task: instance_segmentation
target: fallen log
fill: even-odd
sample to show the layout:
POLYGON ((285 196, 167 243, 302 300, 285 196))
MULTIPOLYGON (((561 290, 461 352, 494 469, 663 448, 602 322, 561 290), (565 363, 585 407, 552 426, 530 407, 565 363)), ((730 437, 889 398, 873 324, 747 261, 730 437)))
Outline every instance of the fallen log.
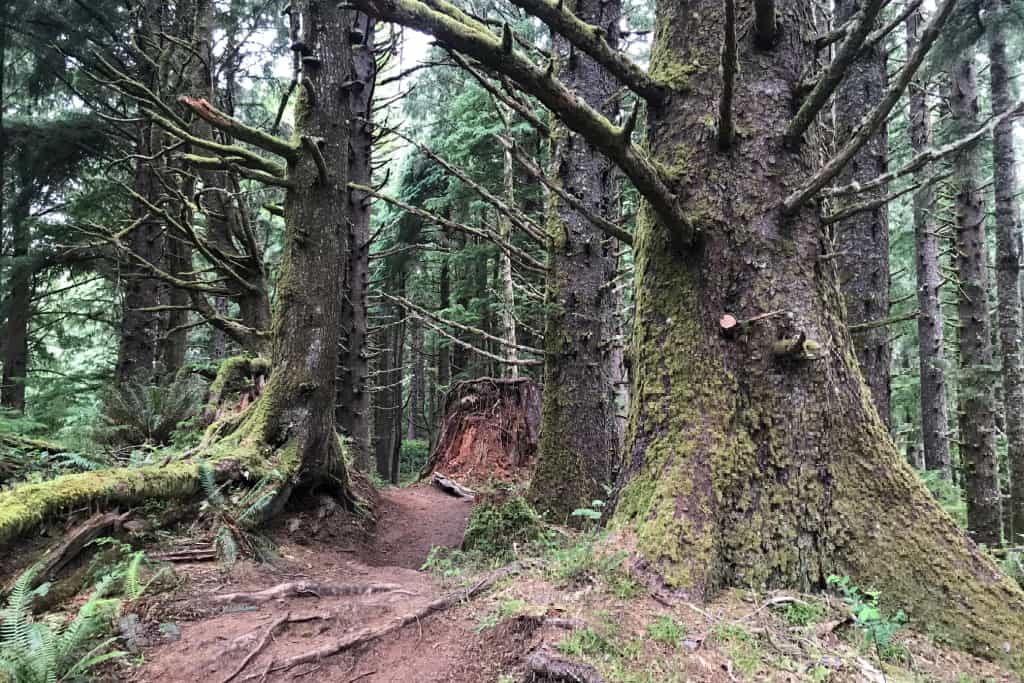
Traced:
POLYGON ((432 476, 432 484, 441 490, 450 495, 461 498, 473 499, 475 494, 472 490, 460 485, 455 481, 438 472, 434 472, 432 476))

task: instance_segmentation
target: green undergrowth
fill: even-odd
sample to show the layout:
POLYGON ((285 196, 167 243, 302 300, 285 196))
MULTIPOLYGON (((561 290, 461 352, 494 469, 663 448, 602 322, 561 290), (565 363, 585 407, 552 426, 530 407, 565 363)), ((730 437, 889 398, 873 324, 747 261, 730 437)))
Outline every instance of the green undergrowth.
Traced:
POLYGON ((96 679, 97 668, 128 655, 117 647, 119 639, 113 635, 116 623, 130 605, 168 574, 169 570, 153 565, 143 552, 114 539, 101 538, 91 544, 99 549, 88 566, 91 587, 84 602, 72 613, 34 614, 33 605, 50 591, 51 583, 38 581, 41 565, 31 566, 13 582, 0 616, 0 683, 47 683, 96 679))

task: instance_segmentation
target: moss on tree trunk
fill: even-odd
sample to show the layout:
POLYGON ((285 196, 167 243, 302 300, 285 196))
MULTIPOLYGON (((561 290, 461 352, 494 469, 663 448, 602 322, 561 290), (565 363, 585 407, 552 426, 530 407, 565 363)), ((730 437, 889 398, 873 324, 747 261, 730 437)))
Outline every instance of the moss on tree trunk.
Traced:
POLYGON ((643 566, 667 587, 692 599, 705 599, 722 587, 821 589, 829 574, 844 574, 884 592, 887 601, 906 610, 917 627, 983 656, 1024 667, 1024 595, 943 513, 896 450, 873 406, 847 331, 836 263, 830 257, 832 238, 814 206, 785 217, 778 202, 814 170, 818 140, 813 132, 799 153, 785 150, 780 135, 792 113, 792 95, 813 55, 801 36, 816 34, 809 3, 788 7, 774 49, 762 52, 747 39, 740 47, 740 78, 735 102, 736 144, 725 154, 714 146, 715 99, 694 94, 716 92, 719 82, 719 38, 724 9, 717 0, 700 0, 694 5, 659 2, 651 72, 678 88, 650 117, 651 152, 673 179, 702 237, 694 248, 680 254, 672 235, 674 227, 659 223, 646 208, 640 217, 635 252, 637 286, 633 348, 633 385, 627 447, 612 525, 635 532, 643 566), (717 322, 726 312, 743 322, 771 312, 724 335, 717 322), (780 340, 802 340, 796 352, 779 355, 773 351, 780 340))

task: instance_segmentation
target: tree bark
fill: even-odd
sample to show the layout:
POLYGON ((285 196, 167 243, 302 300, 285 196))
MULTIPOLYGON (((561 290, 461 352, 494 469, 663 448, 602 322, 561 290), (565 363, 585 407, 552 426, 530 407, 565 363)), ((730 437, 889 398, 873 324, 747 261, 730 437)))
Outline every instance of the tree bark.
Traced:
MULTIPOLYGON (((518 377, 518 366, 515 362, 518 357, 516 346, 517 340, 514 286, 511 256, 509 252, 499 250, 497 257, 501 290, 501 310, 502 338, 509 342, 510 346, 496 350, 503 356, 514 362, 501 367, 502 375, 513 379, 518 377)), ((511 148, 505 147, 503 153, 503 199, 510 206, 515 207, 515 181, 513 153, 511 148)), ((511 242, 512 237, 512 220, 507 216, 499 215, 498 219, 499 235, 500 239, 511 242)), ((504 123, 506 136, 512 137, 509 123, 510 113, 504 112, 500 103, 495 102, 495 106, 501 115, 504 123)))
MULTIPOLYGON (((371 467, 369 371, 367 341, 367 295, 369 268, 371 201, 363 193, 350 190, 349 257, 345 270, 345 282, 342 292, 342 316, 339 385, 337 416, 339 427, 350 438, 354 464, 360 471, 369 472, 371 467)), ((354 117, 350 142, 349 163, 350 182, 367 186, 372 186, 372 164, 373 132, 371 123, 377 68, 374 43, 376 21, 361 13, 350 12, 352 30, 362 38, 352 49, 353 79, 361 84, 350 93, 352 113, 354 117)))
POLYGON ((210 444, 208 456, 219 461, 234 451, 251 450, 277 464, 287 478, 279 493, 280 502, 296 490, 323 489, 349 503, 351 499, 344 462, 339 452, 334 409, 340 303, 337 290, 348 245, 348 155, 350 112, 347 94, 351 71, 348 23, 336 3, 302 0, 293 4, 290 11, 300 13, 302 61, 302 84, 295 110, 296 136, 301 145, 288 164, 288 187, 284 204, 285 230, 277 292, 271 327, 271 373, 263 392, 234 430, 210 444))
MULTIPOLYGON (((150 310, 161 303, 161 283, 143 267, 130 260, 121 264, 121 274, 124 284, 117 365, 114 373, 117 384, 146 383, 153 380, 161 331, 160 316, 150 310)), ((152 122, 144 121, 139 124, 137 147, 138 158, 134 169, 133 190, 152 204, 159 204, 160 186, 154 166, 160 160, 148 161, 160 148, 161 134, 152 122)), ((163 231, 159 220, 140 202, 136 201, 132 213, 140 222, 131 234, 127 244, 132 252, 150 263, 157 264, 162 263, 163 245, 163 231)), ((148 0, 143 4, 141 23, 138 29, 138 45, 155 45, 158 40, 157 35, 162 29, 162 5, 155 0, 148 0)), ((158 75, 149 60, 141 60, 138 69, 138 80, 156 92, 158 75)), ((154 62, 154 55, 148 55, 154 62)))
MULTIPOLYGON (((959 405, 960 456, 963 469, 967 501, 968 530, 977 542, 995 546, 1001 542, 1001 501, 995 440, 995 400, 992 385, 992 366, 993 358, 988 305, 989 288, 984 196, 980 184, 980 152, 976 147, 960 151, 955 160, 956 181, 958 185, 956 198, 957 242, 956 266, 959 285, 958 307, 960 363, 959 405)), ((950 106, 955 130, 972 130, 977 127, 979 115, 977 79, 973 50, 969 48, 967 54, 958 61, 951 74, 950 106)))
MULTIPOLYGON (((930 214, 934 205, 935 193, 931 184, 925 184, 913 195, 913 210, 917 296, 919 315, 917 322, 919 351, 920 395, 923 454, 925 469, 941 471, 946 479, 951 478, 951 466, 948 432, 949 428, 946 391, 943 317, 940 298, 942 276, 940 270, 940 246, 930 214)), ((931 118, 925 82, 918 80, 910 89, 910 132, 912 147, 915 154, 921 153, 932 144, 931 118)), ((916 46, 921 24, 921 13, 915 10, 906 20, 908 53, 916 46)), ((923 171, 915 175, 915 181, 924 179, 923 171)))
POLYGON ((31 314, 34 269, 29 251, 31 238, 29 222, 31 190, 23 187, 10 207, 9 216, 12 232, 12 261, 6 309, 6 322, 4 326, 3 361, 2 381, 0 381, 0 406, 21 413, 25 408, 25 385, 27 374, 29 350, 28 345, 28 332, 31 314))
POLYGON ((411 378, 409 392, 408 427, 406 438, 411 439, 417 439, 422 437, 424 430, 424 425, 426 401, 426 382, 425 343, 423 322, 414 318, 409 324, 410 332, 411 378))
MULTIPOLYGON (((1020 213, 1016 195, 1018 189, 1013 124, 1011 117, 997 125, 994 131, 993 148, 996 243, 996 266, 1000 355, 1002 362, 1003 410, 1010 477, 1010 495, 1006 521, 1009 532, 1006 540, 1016 544, 1024 534, 1024 410, 1024 369, 1021 356, 1020 252, 1022 235, 1020 213)), ((988 29, 988 48, 992 109, 1000 113, 1013 106, 1010 84, 1010 65, 1007 55, 1005 28, 999 15, 1003 4, 1000 0, 989 2, 994 18, 988 29)))
MULTIPOLYGON (((618 301, 613 292, 619 242, 606 237, 595 225, 552 193, 548 212, 550 247, 546 297, 544 389, 542 396, 541 438, 537 466, 527 495, 536 507, 563 522, 572 510, 609 497, 605 487, 613 485, 620 441, 616 420, 614 339, 617 331, 616 308, 618 301)), ((552 176, 569 192, 578 197, 591 213, 615 220, 616 190, 614 165, 585 140, 558 123, 552 131, 552 176)), ((571 48, 566 39, 554 34, 552 44, 558 60, 558 78, 592 106, 610 118, 618 111, 617 82, 590 58, 571 48)), ((610 29, 605 38, 612 47, 617 45, 622 3, 616 1, 578 0, 567 6, 580 20, 610 29)))
MULTIPOLYGON (((872 210, 861 212, 837 223, 835 227, 835 248, 837 252, 848 325, 884 320, 889 314, 889 239, 888 206, 884 204, 872 210)), ((886 49, 884 41, 865 50, 848 68, 835 96, 836 136, 838 140, 847 140, 866 114, 881 101, 886 89, 886 49)), ((889 327, 882 325, 854 333, 853 340, 861 370, 880 416, 886 425, 890 426, 890 362, 889 327)), ((867 143, 851 160, 837 179, 838 185, 868 181, 886 172, 888 156, 888 128, 883 124, 867 143)), ((862 0, 839 0, 835 6, 835 21, 839 26, 852 19, 861 9, 862 0)), ((855 194, 852 201, 859 202, 884 197, 889 189, 886 183, 868 192, 855 194)))
MULTIPOLYGON (((829 574, 846 574, 876 587, 916 620, 971 651, 1023 664, 1024 636, 1018 620, 1024 596, 942 513, 895 448, 863 382, 846 325, 837 268, 823 230, 818 210, 808 206, 785 218, 777 201, 816 170, 817 133, 813 131, 804 151, 786 152, 780 135, 792 113, 791 99, 813 54, 800 36, 817 34, 810 2, 789 8, 773 49, 766 53, 745 40, 740 47, 735 117, 738 142, 728 154, 718 152, 705 121, 715 116, 715 98, 686 96, 677 91, 649 116, 651 154, 672 173, 674 190, 684 191, 703 240, 682 254, 672 238, 676 226, 663 224, 646 205, 640 218, 635 246, 636 298, 629 433, 613 525, 629 532, 651 577, 693 600, 706 598, 723 586, 802 589, 822 588, 829 574), (723 334, 717 322, 726 311, 742 322, 780 309, 787 313, 744 324, 734 335, 723 334)), ((712 93, 718 88, 722 2, 699 0, 683 8, 676 2, 659 3, 651 64, 652 76, 668 80, 685 69, 689 93, 712 93)))

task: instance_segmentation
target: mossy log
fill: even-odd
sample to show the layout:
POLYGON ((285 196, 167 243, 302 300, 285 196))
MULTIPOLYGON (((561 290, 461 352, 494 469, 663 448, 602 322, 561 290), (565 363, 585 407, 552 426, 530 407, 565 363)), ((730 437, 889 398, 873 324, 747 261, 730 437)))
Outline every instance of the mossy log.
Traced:
POLYGON ((182 499, 195 496, 200 489, 196 463, 181 462, 167 465, 138 468, 114 468, 60 476, 45 482, 23 484, 0 493, 0 548, 5 546, 36 527, 47 519, 80 507, 98 505, 134 505, 150 500, 182 499))

